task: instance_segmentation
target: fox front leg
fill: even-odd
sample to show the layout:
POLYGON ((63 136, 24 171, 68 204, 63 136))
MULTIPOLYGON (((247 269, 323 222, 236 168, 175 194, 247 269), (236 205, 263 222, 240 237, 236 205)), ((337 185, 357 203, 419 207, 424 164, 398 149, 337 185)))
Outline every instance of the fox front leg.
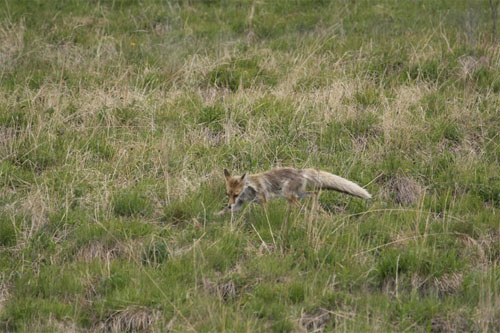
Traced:
POLYGON ((230 211, 226 208, 223 209, 215 214, 217 216, 221 216, 229 212, 230 211))
POLYGON ((265 208, 267 208, 267 202, 266 198, 264 194, 259 194, 255 197, 257 197, 257 201, 265 208))
POLYGON ((214 215, 219 216, 220 216, 230 212, 236 213, 238 211, 242 208, 244 201, 242 200, 236 200, 238 201, 234 204, 223 209, 214 215))

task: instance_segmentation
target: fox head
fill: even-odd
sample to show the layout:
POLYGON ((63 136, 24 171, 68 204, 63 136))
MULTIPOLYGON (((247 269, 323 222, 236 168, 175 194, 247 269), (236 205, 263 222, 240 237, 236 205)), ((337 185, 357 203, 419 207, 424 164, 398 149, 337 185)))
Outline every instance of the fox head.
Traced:
POLYGON ((246 185, 246 173, 241 176, 233 177, 226 168, 224 169, 224 173, 226 180, 226 193, 229 200, 228 204, 228 208, 231 209, 238 203, 238 199, 245 189, 246 185))

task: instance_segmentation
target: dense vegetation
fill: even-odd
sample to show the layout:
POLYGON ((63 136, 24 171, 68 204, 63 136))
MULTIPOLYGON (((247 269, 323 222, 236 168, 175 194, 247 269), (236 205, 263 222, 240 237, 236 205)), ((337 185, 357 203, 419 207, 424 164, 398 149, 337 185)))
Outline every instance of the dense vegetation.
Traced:
POLYGON ((494 12, 498 1, 482 0, 351 0, 168 1, 142 0, 6 0, 0 4, 0 329, 11 331, 149 330, 166 331, 292 331, 321 330, 500 331, 500 94, 500 53, 494 12), (274 201, 267 209, 250 204, 237 216, 213 216, 226 202, 222 168, 238 173, 263 171, 274 166, 315 167, 352 179, 374 195, 373 200, 361 200, 337 193, 323 192, 317 210, 305 199, 302 207, 288 208, 283 200, 274 201))

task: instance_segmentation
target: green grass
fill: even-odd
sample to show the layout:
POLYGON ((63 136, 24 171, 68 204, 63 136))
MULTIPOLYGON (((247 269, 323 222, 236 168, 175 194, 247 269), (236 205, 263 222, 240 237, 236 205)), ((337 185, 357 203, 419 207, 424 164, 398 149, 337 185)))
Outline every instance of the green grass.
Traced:
POLYGON ((328 0, 81 1, 6 0, 0 3, 0 314, 1 331, 277 331, 500 331, 499 283, 500 157, 500 50, 488 0, 356 1, 328 0), (250 204, 234 217, 214 215, 226 204, 223 168, 239 174, 261 172, 275 166, 312 167, 327 170, 364 185, 375 198, 364 200, 324 191, 315 211, 310 200, 290 209, 282 199, 271 201, 267 209, 250 204))

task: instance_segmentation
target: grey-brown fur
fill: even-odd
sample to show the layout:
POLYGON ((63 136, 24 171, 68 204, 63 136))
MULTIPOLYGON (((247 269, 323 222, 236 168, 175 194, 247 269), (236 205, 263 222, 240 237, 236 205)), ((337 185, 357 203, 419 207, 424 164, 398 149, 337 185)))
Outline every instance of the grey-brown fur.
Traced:
POLYGON ((341 192, 362 198, 370 198, 371 196, 368 192, 356 184, 346 179, 321 170, 309 169, 277 168, 263 173, 251 175, 233 176, 225 169, 224 172, 226 179, 226 187, 229 200, 228 207, 218 214, 222 214, 230 210, 235 211, 240 210, 244 202, 258 202, 265 205, 268 200, 278 196, 285 197, 291 204, 297 204, 299 198, 308 197, 316 194, 319 189, 335 190, 341 192))

